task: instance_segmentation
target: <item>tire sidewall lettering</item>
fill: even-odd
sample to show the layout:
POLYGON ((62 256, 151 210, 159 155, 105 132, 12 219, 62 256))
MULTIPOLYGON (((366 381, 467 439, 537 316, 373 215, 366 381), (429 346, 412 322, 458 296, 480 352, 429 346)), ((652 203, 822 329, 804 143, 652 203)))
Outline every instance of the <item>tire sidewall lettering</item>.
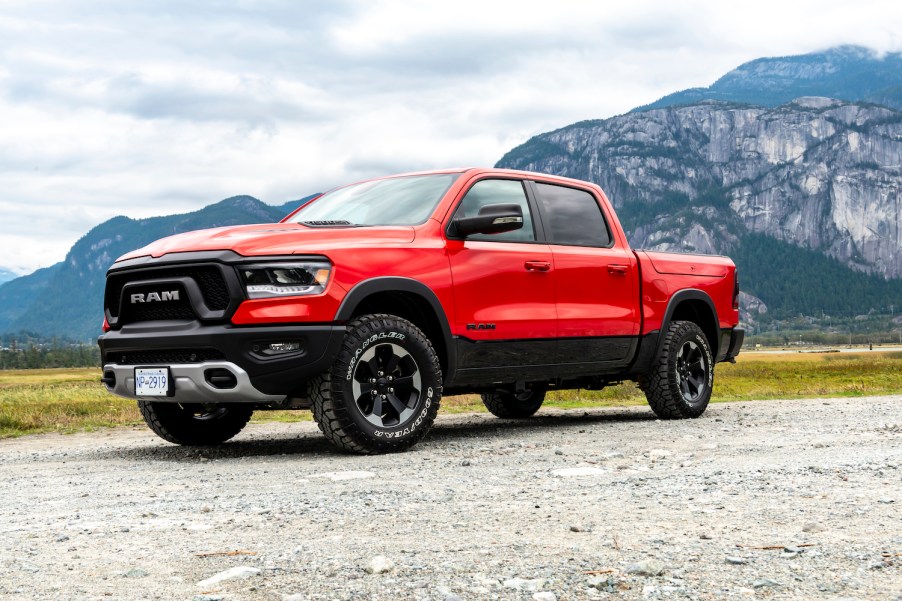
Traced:
POLYGON ((426 398, 421 411, 415 420, 409 425, 400 430, 382 430, 374 427, 374 436, 388 439, 405 437, 414 433, 428 416, 430 408, 433 404, 434 390, 430 385, 426 391, 426 398))
POLYGON ((700 334, 695 334, 695 340, 704 351, 706 362, 706 383, 709 388, 713 386, 713 371, 712 367, 713 363, 710 349, 707 340, 700 334))
POLYGON ((386 332, 380 332, 371 336, 366 339, 358 346, 350 360, 346 376, 346 381, 352 381, 354 370, 358 362, 360 357, 366 350, 369 346, 377 342, 387 340, 395 340, 399 342, 404 342, 407 338, 407 334, 395 331, 390 331, 386 332))

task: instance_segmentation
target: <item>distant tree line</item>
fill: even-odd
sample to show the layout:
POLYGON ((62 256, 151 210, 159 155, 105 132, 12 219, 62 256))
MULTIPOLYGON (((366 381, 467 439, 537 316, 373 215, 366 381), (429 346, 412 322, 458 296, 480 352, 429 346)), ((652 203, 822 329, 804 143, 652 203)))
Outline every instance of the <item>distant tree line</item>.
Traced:
POLYGON ((862 346, 872 344, 899 344, 900 336, 897 332, 854 333, 826 332, 812 329, 802 330, 770 331, 745 337, 745 347, 752 347, 757 344, 764 346, 837 346, 857 345, 862 346))
POLYGON ((92 367, 100 365, 100 357, 99 348, 95 345, 74 342, 66 339, 40 337, 26 332, 16 334, 8 334, 0 335, 0 369, 25 369, 79 367, 92 367))
POLYGON ((731 254, 738 267, 740 288, 760 298, 768 306, 770 318, 783 318, 801 315, 817 316, 852 317, 874 311, 888 314, 902 308, 902 280, 885 280, 878 276, 856 272, 835 260, 812 250, 800 248, 761 234, 748 234, 731 254))

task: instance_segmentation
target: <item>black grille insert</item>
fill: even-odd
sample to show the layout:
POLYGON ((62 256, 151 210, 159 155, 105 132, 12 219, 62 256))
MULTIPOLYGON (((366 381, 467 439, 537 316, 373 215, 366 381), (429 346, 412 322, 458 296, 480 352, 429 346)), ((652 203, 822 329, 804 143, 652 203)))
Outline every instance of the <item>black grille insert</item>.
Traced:
POLYGON ((107 363, 117 363, 123 365, 168 364, 198 363, 225 360, 225 355, 219 350, 210 348, 199 348, 195 349, 174 349, 110 352, 106 353, 105 359, 107 363))
POLYGON ((177 298, 162 300, 160 296, 160 285, 150 285, 143 286, 130 286, 125 293, 127 297, 123 305, 122 314, 118 317, 121 324, 163 320, 193 320, 197 317, 186 292, 182 286, 167 286, 170 291, 177 294, 177 298), (131 295, 140 295, 147 300, 141 302, 131 302, 131 295), (156 293, 156 299, 152 300, 151 294, 156 293))

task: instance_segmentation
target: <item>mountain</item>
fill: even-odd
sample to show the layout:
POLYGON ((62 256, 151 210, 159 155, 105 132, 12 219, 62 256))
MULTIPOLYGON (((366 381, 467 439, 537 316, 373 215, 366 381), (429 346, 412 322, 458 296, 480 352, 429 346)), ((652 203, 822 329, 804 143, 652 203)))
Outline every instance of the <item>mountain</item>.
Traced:
POLYGON ((4 268, 0 268, 0 284, 19 277, 16 273, 4 268))
POLYGON ((92 229, 72 247, 63 262, 0 285, 0 332, 28 331, 45 336, 64 336, 77 340, 89 340, 99 335, 102 318, 102 299, 106 271, 115 259, 129 251, 166 236, 192 230, 223 226, 277 221, 311 197, 273 207, 249 196, 235 196, 191 213, 134 220, 127 217, 115 217, 92 229))
POLYGON ((799 97, 818 96, 857 102, 866 101, 902 110, 902 53, 891 53, 881 56, 869 49, 858 46, 840 46, 826 51, 794 56, 763 58, 746 63, 729 72, 707 88, 694 88, 674 93, 634 110, 639 111, 670 106, 694 104, 707 100, 714 100, 750 104, 769 107, 779 106, 799 97))
POLYGON ((583 122, 540 135, 507 153, 497 166, 551 173, 597 182, 611 198, 634 247, 734 255, 738 263, 765 267, 743 270, 743 288, 761 298, 768 306, 808 312, 866 310, 902 301, 902 193, 902 113, 882 106, 820 98, 804 98, 773 108, 710 101, 641 111, 603 120, 583 122), (820 273, 831 275, 818 285, 817 278, 792 278, 792 271, 769 270, 777 253, 801 274, 817 258, 829 261, 815 264, 820 273), (790 294, 803 279, 810 287, 790 294), (859 282, 868 282, 866 295, 859 282), (775 279, 788 278, 781 287, 775 279))
POLYGON ((23 315, 28 308, 42 292, 53 277, 63 266, 62 262, 50 267, 39 269, 31 274, 19 277, 0 285, 0 332, 9 331, 11 326, 23 315))

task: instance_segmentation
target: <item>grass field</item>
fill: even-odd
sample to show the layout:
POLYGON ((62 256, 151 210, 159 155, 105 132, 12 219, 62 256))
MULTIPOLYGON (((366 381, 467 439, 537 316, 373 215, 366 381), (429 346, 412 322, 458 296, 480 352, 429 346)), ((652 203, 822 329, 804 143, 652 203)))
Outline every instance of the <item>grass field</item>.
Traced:
MULTIPOLYGON (((723 402, 786 398, 830 397, 902 394, 902 352, 865 352, 858 353, 803 353, 778 355, 752 352, 740 355, 736 364, 719 364, 716 371, 714 402, 723 402)), ((104 427, 142 423, 134 402, 109 395, 99 382, 100 373, 97 368, 0 371, 0 438, 47 431, 66 432, 89 430, 104 427)), ((632 382, 626 383, 599 391, 574 390, 549 393, 545 405, 563 408, 575 408, 591 406, 620 406, 644 404, 645 398, 632 382)), ((442 412, 484 411, 478 395, 447 397, 442 400, 442 412)), ((255 421, 298 421, 311 419, 309 411, 281 412, 255 413, 255 421)))

